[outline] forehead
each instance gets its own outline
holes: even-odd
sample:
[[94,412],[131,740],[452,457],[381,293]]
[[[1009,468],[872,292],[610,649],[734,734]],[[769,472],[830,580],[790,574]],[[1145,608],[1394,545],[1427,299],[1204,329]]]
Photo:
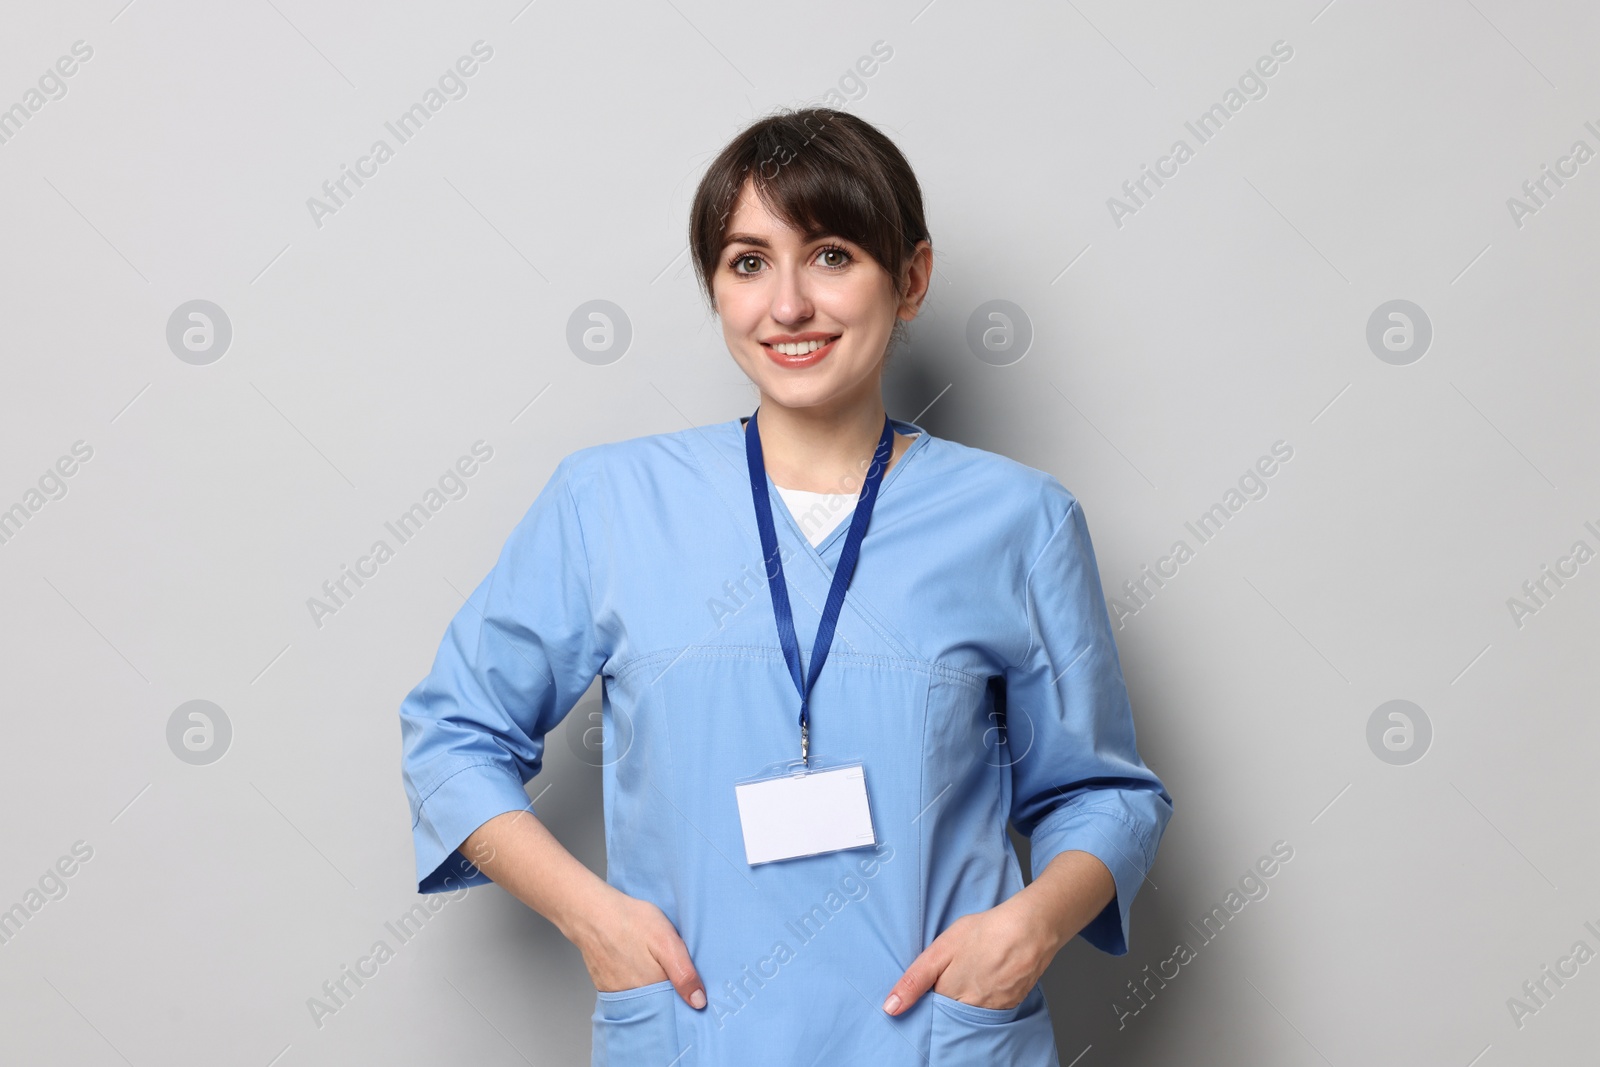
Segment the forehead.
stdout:
[[802,231],[772,211],[754,188],[753,183],[747,181],[736,197],[725,228],[724,245],[749,242],[748,237],[758,237],[764,243],[803,243],[832,235],[820,226],[809,231]]

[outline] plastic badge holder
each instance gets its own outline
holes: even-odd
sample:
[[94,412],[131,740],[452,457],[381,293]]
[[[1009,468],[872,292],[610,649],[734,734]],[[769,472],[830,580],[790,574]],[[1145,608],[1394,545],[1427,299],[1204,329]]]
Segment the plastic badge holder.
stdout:
[[864,764],[859,760],[836,761],[812,757],[807,763],[798,758],[771,764],[756,774],[734,782],[748,865],[753,865],[877,845],[877,841],[865,779]]

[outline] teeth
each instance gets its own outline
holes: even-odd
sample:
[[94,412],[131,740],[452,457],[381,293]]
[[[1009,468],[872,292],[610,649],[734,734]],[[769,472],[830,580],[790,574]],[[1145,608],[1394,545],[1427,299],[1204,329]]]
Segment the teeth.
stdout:
[[797,356],[814,352],[829,342],[824,339],[798,343],[779,343],[772,346],[778,353],[790,356]]

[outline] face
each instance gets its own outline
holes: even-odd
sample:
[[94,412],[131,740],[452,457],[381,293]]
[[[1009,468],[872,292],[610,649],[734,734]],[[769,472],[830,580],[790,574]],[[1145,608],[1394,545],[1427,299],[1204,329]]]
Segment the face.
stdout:
[[890,274],[853,242],[831,234],[809,238],[770,212],[747,182],[732,215],[712,287],[727,346],[739,366],[758,387],[765,401],[792,408],[845,408],[880,396],[883,361],[895,321],[914,319],[926,294],[932,249],[924,240],[906,267],[907,291],[902,299]]

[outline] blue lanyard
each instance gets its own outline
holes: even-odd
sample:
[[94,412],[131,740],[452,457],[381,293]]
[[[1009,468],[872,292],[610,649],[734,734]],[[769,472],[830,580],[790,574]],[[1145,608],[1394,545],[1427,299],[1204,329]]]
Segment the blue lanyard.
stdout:
[[779,637],[791,675],[800,697],[801,762],[808,762],[809,694],[826,660],[846,591],[858,559],[860,548],[893,446],[893,428],[886,414],[883,430],[862,487],[818,627],[808,677],[803,680],[798,645],[773,520],[757,420],[758,408],[748,421],[744,436],[754,504]]

